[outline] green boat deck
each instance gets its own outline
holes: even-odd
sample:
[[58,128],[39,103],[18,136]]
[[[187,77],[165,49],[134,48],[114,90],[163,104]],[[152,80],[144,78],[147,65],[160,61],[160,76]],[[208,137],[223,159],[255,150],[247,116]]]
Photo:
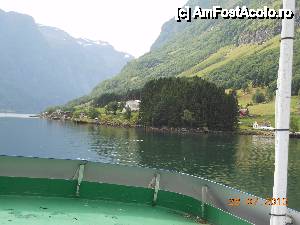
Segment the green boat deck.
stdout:
[[[187,225],[205,224],[224,225],[250,225],[251,223],[207,202],[202,202],[203,187],[207,188],[206,184],[200,183],[205,181],[209,185],[217,185],[207,181],[192,177],[164,171],[158,171],[151,169],[130,167],[118,165],[103,164],[94,162],[84,162],[71,160],[45,159],[17,157],[5,157],[0,157],[0,225],[51,225],[69,225],[73,224],[88,225]],[[168,190],[175,186],[177,190]]]
[[197,221],[175,211],[157,206],[154,207],[140,204],[123,203],[112,201],[96,200],[92,200],[76,198],[47,197],[29,196],[17,196],[12,195],[8,196],[0,196],[0,225],[13,225],[17,224],[22,225],[40,225],[55,224],[72,225],[76,224],[85,225],[142,225],[189,225],[202,224]]

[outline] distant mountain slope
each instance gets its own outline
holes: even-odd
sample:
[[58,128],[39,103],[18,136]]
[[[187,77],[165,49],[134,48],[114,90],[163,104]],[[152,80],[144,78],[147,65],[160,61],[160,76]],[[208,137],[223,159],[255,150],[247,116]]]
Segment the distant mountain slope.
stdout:
[[112,46],[105,42],[82,39],[75,39],[65,32],[56,28],[44,26],[36,24],[32,17],[14,12],[5,12],[0,9],[0,110],[12,110],[22,112],[37,112],[50,105],[62,104],[74,98],[87,94],[98,83],[102,80],[109,78],[118,73],[123,66],[134,57],[127,54],[116,51]]
[[[180,76],[199,76],[226,88],[234,88],[239,89],[243,87],[245,83],[254,85],[255,86],[266,86],[274,88],[276,87],[276,80],[278,68],[279,54],[279,43],[280,41],[279,36],[277,36],[261,44],[250,44],[238,46],[227,46],[221,49],[217,52],[213,54],[205,60],[179,75]],[[295,51],[294,58],[294,72],[292,90],[292,95],[297,95],[300,87],[300,55],[299,51]],[[300,33],[298,29],[296,33],[295,48],[300,49],[300,39],[299,37]]]
[[[252,82],[258,85],[266,85],[275,81],[277,74],[277,70],[279,51],[279,39],[275,37],[278,36],[281,30],[281,21],[277,20],[252,20],[248,19],[238,20],[226,20],[222,19],[214,20],[197,20],[190,23],[183,22],[179,23],[172,19],[163,25],[162,30],[160,35],[153,45],[150,52],[135,60],[127,64],[117,76],[111,79],[100,83],[91,93],[90,98],[109,92],[114,92],[118,93],[143,86],[149,80],[161,77],[180,76],[194,76],[199,75],[220,85],[231,87],[240,88],[243,82]],[[185,5],[198,5],[201,7],[208,8],[217,5],[227,8],[246,5],[250,8],[260,8],[266,5],[272,8],[280,8],[281,4],[280,0],[205,0],[191,0]],[[298,82],[298,90],[300,86],[300,68],[295,61],[295,71],[294,84]],[[298,35],[295,48],[300,48],[299,36]],[[296,58],[300,58],[300,51],[295,51]],[[297,12],[296,22],[299,27],[299,16]],[[298,5],[300,0],[297,0]]]

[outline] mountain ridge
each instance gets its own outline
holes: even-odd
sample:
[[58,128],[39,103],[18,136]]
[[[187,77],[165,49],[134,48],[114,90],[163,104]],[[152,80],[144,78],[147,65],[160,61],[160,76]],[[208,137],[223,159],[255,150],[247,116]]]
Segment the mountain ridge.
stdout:
[[[179,76],[188,71],[192,68],[208,59],[222,49],[230,46],[237,49],[242,46],[249,46],[249,48],[262,45],[279,35],[281,28],[281,24],[279,20],[226,20],[222,19],[214,20],[196,20],[190,23],[183,22],[179,23],[175,22],[175,19],[171,19],[163,25],[161,34],[153,44],[150,52],[132,61],[125,66],[118,75],[109,80],[106,80],[97,85],[86,99],[91,99],[105,93],[125,93],[130,90],[140,88],[148,81],[162,77],[170,77]],[[260,61],[255,60],[255,52],[253,52],[251,59],[257,63],[258,67],[263,69],[255,74],[252,78],[246,74],[256,65],[247,63],[248,67],[243,69],[243,74],[238,67],[229,70],[227,67],[221,67],[210,76],[210,74],[202,78],[207,79],[220,85],[226,84],[226,88],[241,88],[243,80],[258,85],[265,85],[267,81],[273,84],[277,77],[276,68],[279,61],[275,60],[270,64],[270,58],[264,58],[260,55]],[[278,10],[281,6],[280,0],[273,1],[247,0],[236,0],[226,1],[222,0],[206,1],[195,0],[189,2],[185,5],[198,5],[206,7],[213,5],[220,5],[226,8],[234,7],[238,5],[246,5],[252,8],[259,8],[265,5]],[[295,90],[300,88],[300,67],[295,67],[294,85],[296,84]],[[274,60],[279,53],[279,41],[275,43],[277,49],[270,52]],[[298,13],[296,13],[296,25],[298,28],[300,23]],[[233,78],[238,80],[232,80],[230,74],[222,77],[226,73],[238,74]],[[263,68],[265,63],[270,70],[270,72]],[[186,74],[189,76],[196,76],[196,74]],[[296,41],[296,47],[300,44]],[[231,79],[231,83],[226,82]]]
[[31,16],[14,12],[6,12],[0,9],[0,110],[4,111],[31,112],[38,112],[50,105],[56,105],[63,104],[70,100],[89,93],[94,86],[102,80],[109,78],[118,73],[125,64],[134,58],[128,53],[116,51],[109,43],[102,41],[96,41],[74,38],[66,32],[58,28],[37,24]]

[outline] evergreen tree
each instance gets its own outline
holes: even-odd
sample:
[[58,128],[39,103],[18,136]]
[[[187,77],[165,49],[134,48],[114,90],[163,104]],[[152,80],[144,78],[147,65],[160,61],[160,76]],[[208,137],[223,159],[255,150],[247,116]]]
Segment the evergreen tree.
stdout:
[[107,114],[109,114],[111,111],[115,116],[118,109],[118,103],[115,101],[113,101],[111,102],[105,107],[106,113]]
[[160,127],[164,126],[173,127],[180,127],[184,126],[193,127],[207,127],[211,130],[233,130],[237,128],[238,116],[238,110],[237,101],[234,92],[226,94],[224,89],[220,87],[196,77],[194,78],[163,78],[146,83],[142,91],[142,100],[140,108],[140,120],[144,125]]
[[255,93],[252,97],[253,102],[256,103],[260,103],[265,102],[266,99],[264,94],[260,91],[257,89]]
[[126,109],[125,114],[125,118],[129,120],[131,119],[131,111],[130,107],[125,107],[125,111]]
[[98,117],[99,117],[99,112],[93,107],[89,107],[87,110],[87,115],[89,118],[94,119]]

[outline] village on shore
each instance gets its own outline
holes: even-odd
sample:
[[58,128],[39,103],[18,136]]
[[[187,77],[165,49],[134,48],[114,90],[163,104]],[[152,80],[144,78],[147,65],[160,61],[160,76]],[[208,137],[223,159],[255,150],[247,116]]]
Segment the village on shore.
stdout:
[[[39,114],[39,117],[45,119],[65,121],[71,121],[76,123],[85,124],[92,124],[102,126],[122,127],[131,128],[140,128],[142,127],[149,131],[180,133],[232,133],[244,135],[255,135],[270,136],[274,136],[274,129],[269,121],[263,123],[259,123],[256,121],[254,121],[251,128],[249,125],[247,129],[238,129],[238,131],[232,132],[214,131],[210,131],[207,127],[194,129],[188,128],[175,128],[163,127],[159,128],[153,127],[145,127],[139,124],[138,123],[138,114],[140,106],[140,100],[128,100],[123,107],[123,109],[119,109],[119,112],[113,112],[99,113],[94,118],[83,110],[78,113],[75,113],[67,110],[65,111],[59,108],[51,112],[46,111]],[[242,121],[245,118],[250,118],[254,116],[249,113],[248,108],[241,108],[239,111],[239,116]],[[290,137],[300,138],[300,132],[290,132]],[[100,112],[106,110],[101,108],[96,110]],[[243,122],[238,122],[241,124]]]

